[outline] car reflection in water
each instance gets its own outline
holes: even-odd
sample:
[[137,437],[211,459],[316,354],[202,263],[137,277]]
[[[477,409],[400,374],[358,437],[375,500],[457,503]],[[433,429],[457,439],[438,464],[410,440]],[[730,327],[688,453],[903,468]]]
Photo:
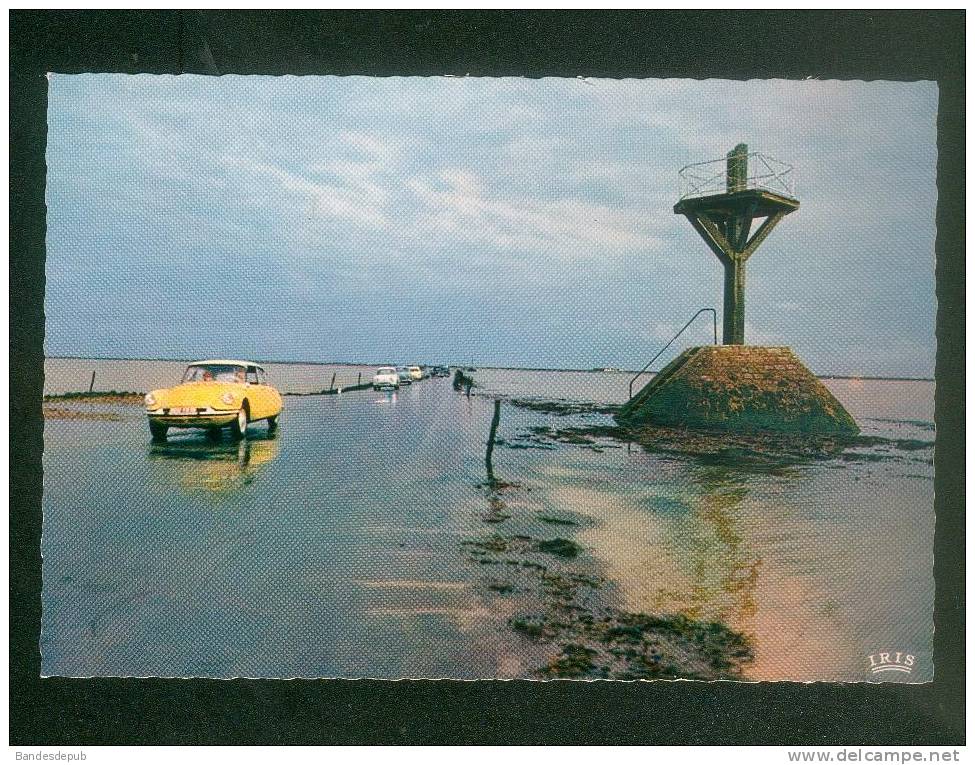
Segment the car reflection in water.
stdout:
[[172,486],[177,485],[186,490],[200,490],[217,493],[228,493],[253,482],[262,467],[276,458],[278,449],[277,435],[262,431],[248,433],[248,438],[237,440],[224,439],[215,442],[202,435],[181,439],[172,439],[165,443],[153,443],[149,450],[150,465],[160,468],[153,477]]

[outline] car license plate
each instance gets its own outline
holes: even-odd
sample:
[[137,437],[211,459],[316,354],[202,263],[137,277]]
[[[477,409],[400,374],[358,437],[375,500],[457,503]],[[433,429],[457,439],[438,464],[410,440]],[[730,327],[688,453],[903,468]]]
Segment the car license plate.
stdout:
[[176,407],[170,409],[170,415],[193,415],[197,413],[196,408],[182,407]]

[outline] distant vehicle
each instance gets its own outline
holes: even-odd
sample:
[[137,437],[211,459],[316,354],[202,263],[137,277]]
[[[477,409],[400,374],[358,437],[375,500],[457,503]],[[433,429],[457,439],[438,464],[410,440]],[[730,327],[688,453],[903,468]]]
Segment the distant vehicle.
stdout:
[[450,373],[448,368],[444,366],[435,366],[430,369],[430,377],[449,377]]
[[400,385],[409,385],[413,383],[413,378],[408,368],[404,367],[398,367],[397,372],[399,379]]
[[400,377],[395,367],[380,367],[372,378],[372,385],[374,390],[387,389],[398,389],[400,385]]
[[420,366],[414,365],[407,368],[410,374],[412,379],[416,381],[424,379],[424,373]]
[[190,363],[180,384],[170,388],[154,390],[147,394],[144,401],[152,438],[156,441],[165,441],[170,428],[204,428],[213,436],[219,436],[222,428],[229,426],[233,435],[238,438],[244,437],[249,423],[261,420],[267,420],[269,433],[276,430],[283,403],[279,392],[268,383],[266,372],[262,367],[252,362],[235,360],[208,360]]

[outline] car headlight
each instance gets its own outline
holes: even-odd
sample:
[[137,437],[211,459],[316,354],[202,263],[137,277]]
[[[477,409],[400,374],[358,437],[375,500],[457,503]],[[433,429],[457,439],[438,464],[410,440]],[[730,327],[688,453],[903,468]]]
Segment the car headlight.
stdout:
[[158,402],[154,395],[152,393],[148,393],[144,399],[145,406],[150,409],[155,407]]
[[221,395],[220,400],[225,404],[230,405],[234,403],[235,399],[234,394],[230,392],[226,392]]

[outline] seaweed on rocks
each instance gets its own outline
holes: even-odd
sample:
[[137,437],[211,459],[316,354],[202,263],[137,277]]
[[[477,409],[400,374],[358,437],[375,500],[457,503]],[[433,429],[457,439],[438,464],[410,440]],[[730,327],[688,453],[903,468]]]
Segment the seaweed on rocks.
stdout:
[[[575,513],[550,514],[529,501],[531,488],[496,478],[488,451],[486,468],[488,479],[476,485],[484,492],[488,510],[481,519],[492,527],[490,534],[461,542],[470,563],[485,567],[482,582],[484,595],[494,603],[504,598],[503,613],[508,614],[508,625],[517,638],[537,645],[543,662],[533,670],[538,678],[602,678],[627,680],[667,678],[712,679],[740,677],[744,666],[753,658],[748,638],[720,623],[695,620],[680,614],[635,614],[619,607],[616,586],[597,574],[602,568],[570,534],[577,528],[588,524]],[[604,424],[558,428],[534,425],[507,442],[497,438],[495,422],[489,441],[511,447],[520,442],[547,449],[568,445],[599,450],[627,438],[629,433],[619,426]],[[541,524],[559,527],[564,536],[543,534]],[[512,494],[520,494],[517,502],[509,501]]]
[[539,515],[537,519],[544,523],[553,525],[572,526],[579,526],[580,524],[578,521],[546,515]]
[[105,404],[142,405],[144,398],[144,393],[128,391],[113,391],[104,392],[70,392],[58,394],[48,394],[43,397],[43,403],[56,402],[75,402],[80,403]]
[[509,399],[508,402],[514,406],[528,410],[561,416],[584,414],[614,415],[620,410],[620,406],[614,405],[575,401],[563,399]]
[[569,427],[557,429],[547,426],[540,425],[528,427],[514,439],[504,443],[505,447],[519,449],[555,449],[560,444],[577,446],[600,452],[607,448],[619,448],[619,444],[606,441],[610,439],[623,440],[623,430],[616,426],[596,425],[584,427]]
[[556,538],[549,540],[541,540],[535,544],[535,549],[541,552],[565,558],[574,558],[578,556],[582,548],[573,541],[562,538]]
[[611,582],[571,564],[586,553],[576,542],[560,538],[541,540],[526,535],[495,533],[485,538],[463,542],[473,562],[497,567],[505,576],[489,578],[484,587],[495,594],[515,598],[518,609],[508,620],[509,627],[521,638],[550,648],[549,660],[534,671],[539,678],[601,678],[626,680],[674,678],[697,679],[740,678],[742,669],[753,657],[748,638],[720,623],[692,619],[682,614],[650,615],[625,611],[613,605]]
[[88,410],[70,409],[59,407],[43,406],[43,415],[45,419],[56,420],[78,420],[101,421],[119,421],[122,419],[118,414],[111,412],[100,412]]
[[777,468],[805,463],[839,458],[846,461],[878,461],[894,459],[896,452],[923,452],[934,448],[934,441],[858,435],[854,437],[818,435],[801,435],[774,433],[734,433],[645,425],[633,427],[614,425],[593,424],[559,428],[543,425],[531,426],[505,445],[510,448],[528,448],[551,449],[563,444],[599,451],[624,443],[634,444],[651,453],[693,458],[705,464],[723,465],[742,470]]

